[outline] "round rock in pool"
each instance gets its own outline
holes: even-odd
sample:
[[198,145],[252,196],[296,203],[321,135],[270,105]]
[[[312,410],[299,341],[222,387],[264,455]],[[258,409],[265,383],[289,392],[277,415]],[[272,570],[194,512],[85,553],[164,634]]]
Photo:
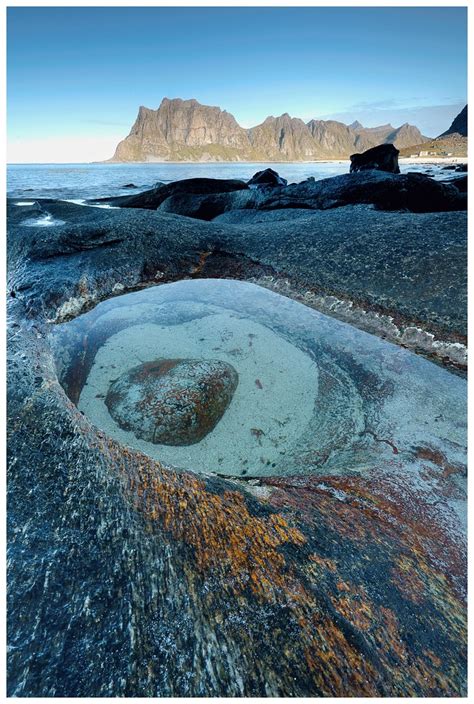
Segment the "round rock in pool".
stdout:
[[139,438],[152,443],[179,446],[198,443],[215,427],[229,405],[238,383],[238,374],[232,366],[220,360],[158,359],[140,365],[126,372],[111,384],[105,402],[112,417],[123,430],[131,431]]

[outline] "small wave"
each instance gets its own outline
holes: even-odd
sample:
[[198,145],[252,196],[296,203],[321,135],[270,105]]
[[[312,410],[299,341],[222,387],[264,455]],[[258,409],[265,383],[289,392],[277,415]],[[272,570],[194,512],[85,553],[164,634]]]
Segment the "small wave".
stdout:
[[121,209],[117,206],[113,206],[106,204],[94,204],[86,202],[86,200],[82,199],[65,199],[65,202],[67,202],[88,207],[108,209]]

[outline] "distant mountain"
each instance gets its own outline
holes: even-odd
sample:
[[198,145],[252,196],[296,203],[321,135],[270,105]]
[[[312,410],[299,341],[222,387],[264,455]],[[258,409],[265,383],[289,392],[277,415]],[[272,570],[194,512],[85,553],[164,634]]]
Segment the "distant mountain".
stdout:
[[467,137],[468,127],[467,104],[460,113],[456,116],[451,125],[449,129],[440,135],[439,138],[445,137],[452,134],[458,134],[462,136]]
[[212,161],[306,161],[328,158],[346,158],[355,152],[362,151],[382,143],[393,143],[399,148],[422,142],[426,139],[416,127],[406,124],[396,128],[389,124],[373,128],[365,128],[357,121],[348,126],[336,121],[311,120],[307,123],[286,113],[278,117],[270,116],[263,123],[249,129],[242,128],[231,114],[214,106],[206,106],[193,99],[189,100],[164,98],[158,109],[154,110],[141,106],[136,120],[128,136],[118,144],[111,162]]
[[431,140],[424,139],[424,141],[417,144],[410,143],[400,150],[400,156],[420,155],[437,156],[441,156],[466,157],[468,141],[467,136],[468,127],[467,124],[467,104],[460,113],[456,116],[448,130],[447,130],[437,137]]

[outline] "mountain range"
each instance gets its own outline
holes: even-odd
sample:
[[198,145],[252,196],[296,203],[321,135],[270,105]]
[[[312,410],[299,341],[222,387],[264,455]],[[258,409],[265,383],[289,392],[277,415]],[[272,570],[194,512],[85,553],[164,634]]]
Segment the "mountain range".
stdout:
[[186,100],[164,98],[156,111],[142,106],[128,136],[119,143],[110,162],[214,161],[308,161],[331,158],[346,158],[355,152],[360,152],[382,143],[392,143],[400,149],[425,142],[428,138],[423,136],[416,127],[407,123],[395,128],[390,124],[367,128],[356,121],[349,125],[333,120],[311,120],[307,123],[286,113],[278,117],[270,116],[257,126],[247,129],[240,126],[232,115],[219,107],[202,105],[195,99]]

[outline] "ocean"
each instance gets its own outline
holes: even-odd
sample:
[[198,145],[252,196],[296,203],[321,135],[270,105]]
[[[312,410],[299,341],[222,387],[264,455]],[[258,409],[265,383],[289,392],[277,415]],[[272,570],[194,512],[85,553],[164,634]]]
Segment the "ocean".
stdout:
[[[282,163],[250,163],[246,162],[206,163],[93,164],[10,164],[7,168],[7,193],[9,197],[26,199],[51,198],[64,200],[93,198],[131,194],[149,188],[158,181],[166,183],[178,180],[196,177],[250,179],[256,172],[269,167],[275,170],[290,183],[302,181],[309,177],[313,177],[317,180],[349,172],[349,161],[331,161],[327,162]],[[434,177],[448,176],[451,172],[443,172],[440,165],[403,163],[401,167],[402,173],[408,171],[430,171]],[[134,184],[136,188],[123,188],[127,184]]]

